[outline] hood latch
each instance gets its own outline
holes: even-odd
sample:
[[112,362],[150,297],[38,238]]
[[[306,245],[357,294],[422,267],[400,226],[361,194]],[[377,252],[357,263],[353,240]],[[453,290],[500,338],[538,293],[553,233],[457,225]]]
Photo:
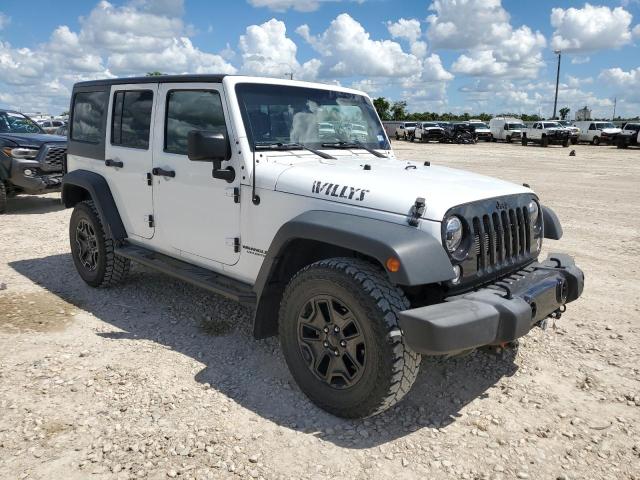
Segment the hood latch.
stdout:
[[409,225],[415,227],[419,226],[419,221],[423,214],[425,210],[426,206],[426,202],[424,198],[418,197],[415,202],[411,209],[409,216],[407,220]]

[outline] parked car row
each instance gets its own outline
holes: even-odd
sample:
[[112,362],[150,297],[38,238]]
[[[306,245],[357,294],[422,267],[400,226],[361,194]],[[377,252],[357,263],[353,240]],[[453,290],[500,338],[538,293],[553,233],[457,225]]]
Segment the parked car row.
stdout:
[[621,129],[607,121],[584,121],[572,122],[568,120],[547,120],[536,122],[527,127],[520,119],[510,117],[496,117],[491,119],[488,125],[480,120],[471,120],[467,122],[450,122],[440,121],[418,122],[404,122],[396,127],[395,134],[396,140],[403,140],[423,142],[436,141],[443,143],[475,143],[480,140],[489,141],[520,142],[524,146],[533,143],[545,147],[556,144],[566,147],[584,142],[594,145],[608,144],[624,148],[639,145],[640,122],[629,122]]

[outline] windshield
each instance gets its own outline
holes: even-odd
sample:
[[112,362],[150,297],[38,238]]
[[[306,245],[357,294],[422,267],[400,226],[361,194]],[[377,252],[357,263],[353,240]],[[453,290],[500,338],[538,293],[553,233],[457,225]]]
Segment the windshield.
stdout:
[[612,128],[616,128],[615,125],[610,122],[602,122],[596,124],[596,128],[599,129]]
[[338,142],[358,142],[369,148],[378,149],[390,149],[389,143],[373,106],[366,97],[349,93],[327,90],[281,85],[253,84],[237,84],[236,92],[250,144],[285,144],[296,143],[316,148],[322,148],[322,144]]
[[572,126],[570,121],[564,120],[560,120],[562,121],[558,121],[559,124],[566,127],[568,126]]
[[15,112],[0,111],[0,132],[7,133],[42,133],[42,128],[29,118],[19,113]]
[[628,124],[623,128],[626,130],[640,131],[640,124]]
[[470,124],[476,129],[489,129],[489,127],[484,123],[478,122],[474,122]]
[[405,122],[404,125],[406,127],[416,127],[417,124],[412,122]]
[[511,130],[522,130],[526,128],[527,127],[523,124],[519,123],[508,123],[506,128],[504,129]]
[[544,124],[544,128],[559,128],[562,126],[555,122],[545,122]]

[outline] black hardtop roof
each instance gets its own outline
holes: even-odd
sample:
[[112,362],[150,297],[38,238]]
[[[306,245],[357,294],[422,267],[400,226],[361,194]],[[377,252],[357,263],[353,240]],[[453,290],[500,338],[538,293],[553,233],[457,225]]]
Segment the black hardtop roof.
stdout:
[[108,86],[113,85],[147,83],[190,83],[194,82],[209,83],[221,83],[226,74],[187,74],[183,75],[164,75],[137,77],[129,77],[94,80],[75,83],[74,87]]

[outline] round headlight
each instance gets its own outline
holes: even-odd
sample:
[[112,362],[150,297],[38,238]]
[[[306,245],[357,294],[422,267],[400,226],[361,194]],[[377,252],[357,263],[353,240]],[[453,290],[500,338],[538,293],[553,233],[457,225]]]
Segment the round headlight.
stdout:
[[454,252],[458,249],[460,245],[462,240],[463,228],[462,223],[458,217],[454,216],[446,220],[445,229],[445,239],[446,247],[449,252]]
[[531,224],[536,225],[538,221],[539,215],[539,207],[537,203],[533,199],[528,205],[528,210]]

